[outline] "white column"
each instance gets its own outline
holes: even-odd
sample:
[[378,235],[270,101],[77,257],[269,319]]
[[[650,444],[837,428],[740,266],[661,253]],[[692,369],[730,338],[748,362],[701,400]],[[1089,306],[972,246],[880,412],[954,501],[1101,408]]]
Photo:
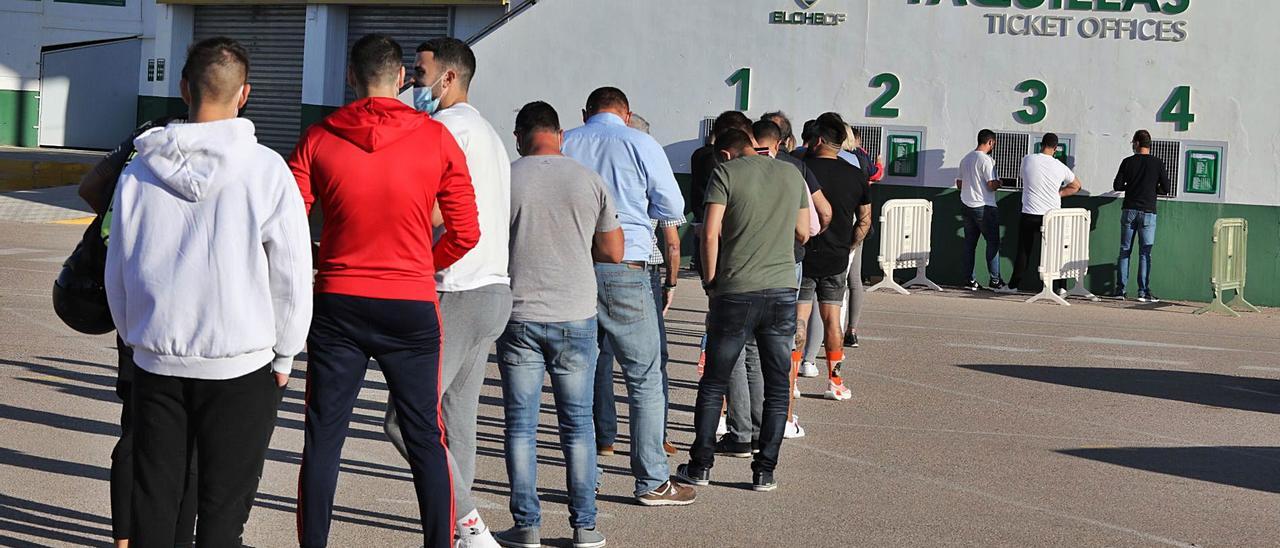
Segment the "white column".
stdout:
[[307,8],[304,51],[302,104],[309,105],[341,106],[344,98],[347,31],[347,5],[309,4]]

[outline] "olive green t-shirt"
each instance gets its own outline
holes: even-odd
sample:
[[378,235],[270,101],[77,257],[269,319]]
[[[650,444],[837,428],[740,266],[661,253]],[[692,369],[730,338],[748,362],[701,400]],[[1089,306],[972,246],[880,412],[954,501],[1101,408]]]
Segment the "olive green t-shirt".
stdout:
[[797,287],[794,247],[798,211],[808,209],[806,182],[795,167],[766,155],[743,157],[720,164],[713,173],[706,192],[706,204],[724,204],[725,208],[715,280],[708,289],[711,296],[752,292],[760,290]]

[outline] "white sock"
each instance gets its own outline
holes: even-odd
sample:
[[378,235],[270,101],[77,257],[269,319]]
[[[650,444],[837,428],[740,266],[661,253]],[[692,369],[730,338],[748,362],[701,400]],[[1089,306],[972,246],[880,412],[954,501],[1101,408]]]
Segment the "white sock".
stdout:
[[473,510],[457,521],[456,524],[459,536],[472,536],[481,534],[487,530],[487,528],[478,513],[478,510]]

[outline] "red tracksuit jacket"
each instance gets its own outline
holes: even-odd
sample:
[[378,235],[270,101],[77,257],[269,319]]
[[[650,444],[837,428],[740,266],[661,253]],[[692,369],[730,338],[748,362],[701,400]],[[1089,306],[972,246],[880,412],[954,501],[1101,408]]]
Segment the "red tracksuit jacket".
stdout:
[[[464,154],[444,125],[392,98],[365,98],[342,107],[306,130],[288,163],[297,181],[309,213],[318,198],[324,221],[315,291],[372,298],[437,301],[434,277],[436,268],[447,268],[477,244],[480,235],[474,193]],[[446,233],[432,246],[432,212],[438,200]]]

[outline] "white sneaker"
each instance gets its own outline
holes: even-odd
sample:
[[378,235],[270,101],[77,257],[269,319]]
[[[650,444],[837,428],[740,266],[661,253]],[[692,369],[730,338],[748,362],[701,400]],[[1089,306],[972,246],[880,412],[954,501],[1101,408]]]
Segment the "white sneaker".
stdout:
[[784,430],[784,439],[793,439],[805,437],[805,430],[798,424],[798,416],[792,414],[791,420],[787,421]]
[[478,534],[468,534],[460,535],[454,545],[454,548],[502,548],[500,546],[487,528]]
[[800,390],[798,386],[798,384],[794,384],[793,387],[792,396],[797,399],[802,397],[801,391]]
[[845,384],[840,379],[831,379],[828,383],[828,388],[824,395],[825,398],[829,400],[841,401],[851,399],[852,395],[851,392]]
[[716,436],[722,436],[728,433],[726,418],[724,415],[721,415],[718,422]]
[[803,361],[800,366],[799,373],[799,377],[810,378],[818,377],[819,373],[815,363],[810,361]]

